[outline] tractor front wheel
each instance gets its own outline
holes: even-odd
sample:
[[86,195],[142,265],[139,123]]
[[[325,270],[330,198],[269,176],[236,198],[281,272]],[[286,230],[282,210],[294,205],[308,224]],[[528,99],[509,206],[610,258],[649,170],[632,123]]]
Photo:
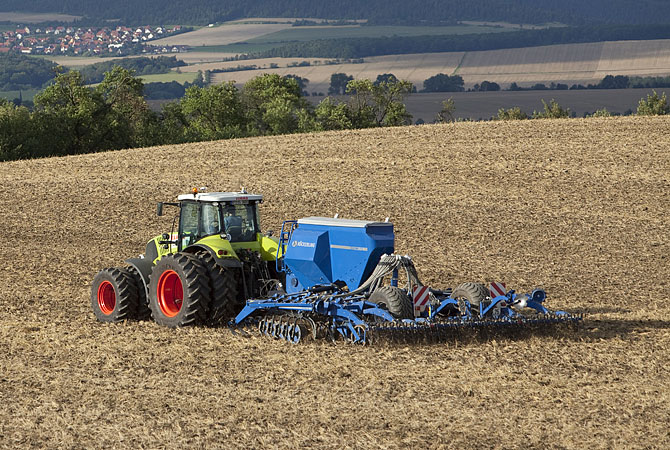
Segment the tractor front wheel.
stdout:
[[119,322],[128,319],[134,318],[137,310],[139,299],[138,290],[131,272],[126,269],[112,268],[107,268],[99,272],[94,278],[91,290],[91,305],[97,319],[102,322]]
[[174,328],[175,327],[199,324],[205,323],[207,316],[210,299],[209,279],[206,267],[196,255],[177,253],[178,254],[164,256],[153,268],[150,278],[150,300],[149,304],[153,318],[158,324]]

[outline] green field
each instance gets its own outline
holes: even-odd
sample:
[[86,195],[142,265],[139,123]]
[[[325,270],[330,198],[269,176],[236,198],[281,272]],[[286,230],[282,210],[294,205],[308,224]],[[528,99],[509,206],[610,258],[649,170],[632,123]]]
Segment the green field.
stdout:
[[29,90],[24,90],[18,91],[20,90],[10,91],[0,91],[0,98],[4,98],[8,100],[13,100],[20,97],[25,101],[33,101],[35,95],[41,91],[41,89],[27,89]]
[[248,43],[233,43],[235,44],[203,46],[193,47],[193,51],[219,53],[228,53],[239,54],[260,52],[274,48],[282,44],[280,43],[266,43],[262,44]]
[[158,74],[144,75],[140,77],[144,83],[157,82],[169,82],[176,81],[182,84],[186,82],[193,83],[198,75],[199,74],[193,72],[187,73],[180,73],[173,71],[163,74]]
[[252,53],[264,51],[291,42],[301,42],[322,39],[361,38],[369,38],[399,36],[454,35],[508,32],[515,29],[497,26],[463,25],[454,26],[338,26],[316,27],[294,27],[250,39],[245,42],[226,45],[196,47],[194,50],[201,51],[231,53]]
[[455,26],[353,26],[307,27],[294,27],[265,35],[249,40],[248,43],[280,43],[300,41],[308,41],[320,39],[361,38],[368,38],[400,36],[447,35],[476,34],[512,31],[508,28],[487,26],[455,25]]

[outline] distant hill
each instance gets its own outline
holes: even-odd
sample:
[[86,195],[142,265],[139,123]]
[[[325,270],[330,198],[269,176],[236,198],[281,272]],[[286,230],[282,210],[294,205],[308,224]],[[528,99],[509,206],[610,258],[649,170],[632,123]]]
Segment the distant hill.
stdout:
[[608,23],[613,24],[643,24],[668,22],[670,15],[670,2],[663,0],[565,0],[558,2],[551,0],[371,0],[364,1],[356,0],[321,1],[305,0],[193,0],[186,2],[166,2],[162,0],[118,0],[110,2],[91,2],[87,0],[72,0],[65,2],[58,0],[0,0],[0,11],[44,12],[83,15],[87,19],[118,19],[127,23],[161,23],[204,24],[251,17],[307,17],[333,19],[366,19],[372,24],[424,24],[451,23],[461,20],[500,21],[515,23],[534,24],[553,22],[575,25]]

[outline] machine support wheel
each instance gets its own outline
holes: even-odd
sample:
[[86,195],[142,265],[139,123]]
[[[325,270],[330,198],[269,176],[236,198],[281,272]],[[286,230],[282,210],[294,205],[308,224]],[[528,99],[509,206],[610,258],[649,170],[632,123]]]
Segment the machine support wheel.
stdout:
[[486,299],[489,295],[489,291],[484,284],[471,282],[464,282],[452,291],[451,298],[456,299],[463,299],[468,301],[471,306],[478,308],[480,303]]
[[383,286],[377,289],[369,296],[369,301],[385,307],[395,318],[414,318],[413,305],[411,300],[404,290],[393,286]]
[[150,278],[150,306],[153,318],[158,324],[170,327],[176,327],[206,323],[210,299],[209,277],[205,264],[195,255],[180,253],[164,256],[153,268]]
[[236,316],[241,310],[241,306],[237,298],[238,293],[237,286],[238,282],[235,269],[222,267],[216,263],[213,256],[207,251],[196,253],[207,269],[209,278],[209,284],[211,291],[211,299],[209,309],[208,324],[216,326],[223,324],[228,320]]
[[102,322],[117,322],[136,317],[135,316],[139,299],[137,287],[131,273],[127,269],[113,268],[107,268],[99,272],[94,278],[91,290],[91,305],[97,319]]

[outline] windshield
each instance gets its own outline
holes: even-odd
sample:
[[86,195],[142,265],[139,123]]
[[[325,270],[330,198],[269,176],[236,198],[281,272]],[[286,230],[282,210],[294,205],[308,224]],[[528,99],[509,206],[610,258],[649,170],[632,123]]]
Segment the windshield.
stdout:
[[260,232],[256,203],[251,203],[247,204],[227,204],[221,205],[221,211],[223,219],[224,233],[230,235],[230,242],[239,242],[254,241],[256,238],[256,233]]
[[256,203],[222,204],[215,202],[210,203],[191,201],[183,201],[181,206],[179,250],[181,250],[193,244],[203,237],[213,235],[230,235],[230,242],[248,242],[256,240],[256,235],[260,229]]

